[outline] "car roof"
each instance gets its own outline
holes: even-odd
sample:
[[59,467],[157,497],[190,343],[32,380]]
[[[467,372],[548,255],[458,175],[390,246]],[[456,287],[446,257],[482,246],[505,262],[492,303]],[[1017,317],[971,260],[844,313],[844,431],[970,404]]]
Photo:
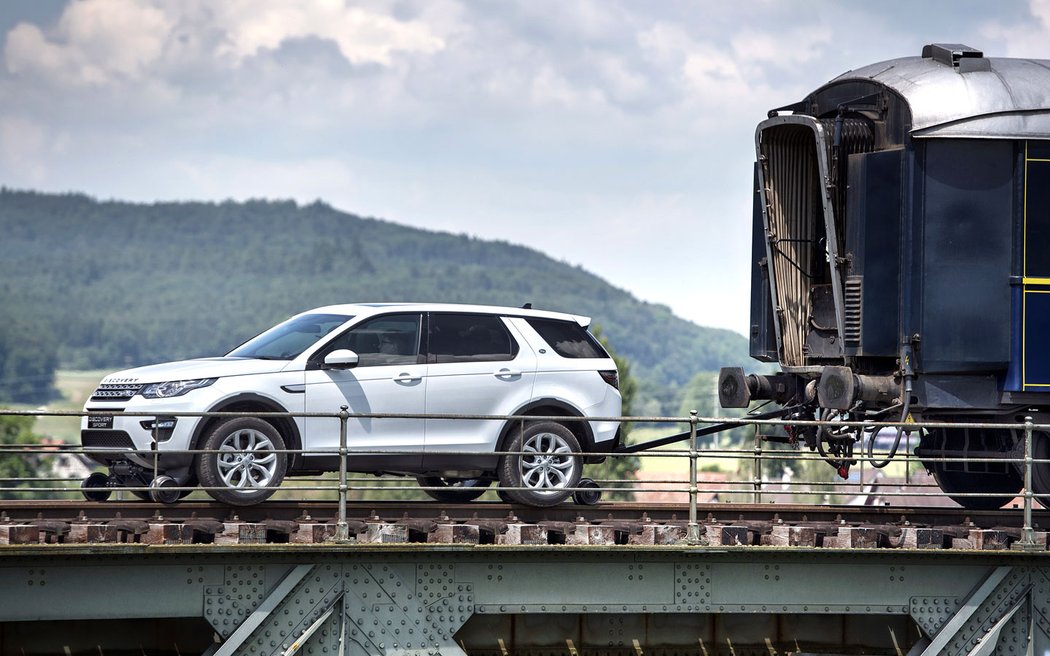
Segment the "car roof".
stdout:
[[366,316],[401,310],[423,312],[452,312],[482,314],[490,314],[506,316],[543,318],[574,322],[583,327],[590,326],[591,317],[551,311],[517,307],[464,304],[396,302],[386,303],[359,303],[332,305],[315,308],[299,314],[327,313]]

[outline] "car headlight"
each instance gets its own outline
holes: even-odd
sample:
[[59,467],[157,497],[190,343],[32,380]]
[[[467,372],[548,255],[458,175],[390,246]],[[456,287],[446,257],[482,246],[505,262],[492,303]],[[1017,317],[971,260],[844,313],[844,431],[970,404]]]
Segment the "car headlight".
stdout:
[[141,392],[143,398],[166,398],[178,396],[185,394],[192,390],[208,386],[214,383],[218,379],[214,378],[199,379],[175,381],[171,381],[147,385]]

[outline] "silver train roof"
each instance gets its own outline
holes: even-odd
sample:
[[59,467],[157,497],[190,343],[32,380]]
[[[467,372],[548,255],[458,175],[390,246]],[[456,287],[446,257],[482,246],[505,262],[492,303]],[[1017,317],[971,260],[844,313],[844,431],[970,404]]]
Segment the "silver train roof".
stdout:
[[848,80],[868,80],[884,85],[899,94],[909,105],[912,117],[911,136],[917,137],[1019,138],[1050,138],[1050,60],[1002,58],[984,58],[981,52],[956,44],[933,44],[924,48],[924,57],[908,57],[881,62],[850,71],[833,79],[827,86]]

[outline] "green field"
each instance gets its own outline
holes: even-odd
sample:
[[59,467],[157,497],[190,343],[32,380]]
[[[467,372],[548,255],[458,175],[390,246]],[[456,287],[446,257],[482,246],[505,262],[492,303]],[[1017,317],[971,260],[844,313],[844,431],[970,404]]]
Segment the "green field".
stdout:
[[[6,407],[17,410],[46,412],[81,411],[88,397],[108,371],[61,371],[56,371],[55,387],[62,397],[54,400],[45,406],[35,406],[12,404]],[[79,441],[80,417],[74,416],[42,416],[37,418],[33,431],[42,436],[55,438],[67,443],[75,443]]]

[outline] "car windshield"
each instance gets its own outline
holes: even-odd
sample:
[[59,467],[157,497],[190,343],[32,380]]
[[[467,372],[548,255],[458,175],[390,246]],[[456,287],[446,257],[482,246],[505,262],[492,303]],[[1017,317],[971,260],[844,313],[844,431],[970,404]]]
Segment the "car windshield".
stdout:
[[246,342],[228,353],[227,357],[238,357],[273,360],[290,360],[296,357],[326,335],[353,318],[351,315],[329,314],[310,314],[295,317],[275,326]]

